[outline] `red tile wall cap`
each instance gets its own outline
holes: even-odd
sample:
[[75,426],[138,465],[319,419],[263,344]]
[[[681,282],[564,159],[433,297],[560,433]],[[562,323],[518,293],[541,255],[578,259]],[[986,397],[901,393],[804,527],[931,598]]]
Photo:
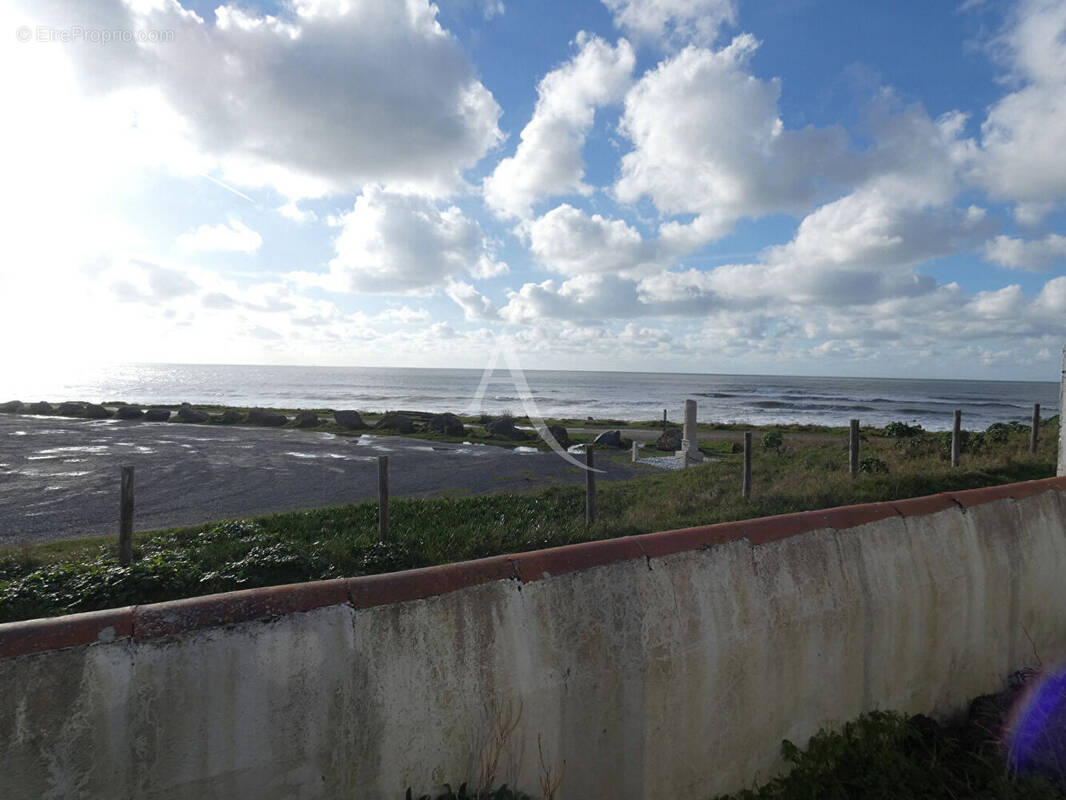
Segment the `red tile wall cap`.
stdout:
[[968,508],[999,500],[1010,499],[1021,499],[1052,490],[1066,490],[1066,477],[1051,478],[961,491],[944,493],[963,507]]
[[516,577],[515,569],[510,558],[505,555],[477,560],[436,566],[401,572],[367,576],[349,579],[347,583],[350,601],[355,608],[366,608],[426,598],[443,594],[467,587]]
[[143,641],[190,631],[249,621],[269,619],[292,613],[308,611],[327,606],[344,604],[349,601],[347,579],[330,580],[260,588],[178,600],[136,607],[133,613],[133,636],[135,641]]
[[517,554],[511,557],[520,580],[526,584],[543,578],[565,574],[617,562],[645,558],[645,553],[634,537],[623,537],[564,546],[548,549]]
[[938,494],[929,496],[899,500],[890,502],[902,516],[907,517],[925,516],[950,509],[958,509],[961,505],[948,494]]
[[754,546],[818,530],[824,530],[830,527],[825,510],[820,510],[809,511],[750,520],[743,523],[744,535]]
[[669,531],[645,534],[632,537],[648,558],[657,558],[681,552],[688,552],[744,538],[745,521],[736,521]]
[[132,630],[132,606],[118,609],[87,612],[53,618],[39,619],[0,624],[0,660],[40,652],[114,641],[130,638]]

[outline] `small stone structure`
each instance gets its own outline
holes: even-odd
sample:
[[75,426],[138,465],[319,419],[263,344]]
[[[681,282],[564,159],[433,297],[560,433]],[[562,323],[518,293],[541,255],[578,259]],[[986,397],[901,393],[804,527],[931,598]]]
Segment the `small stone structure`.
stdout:
[[685,404],[683,434],[681,449],[676,452],[676,457],[684,463],[699,463],[703,461],[703,455],[699,449],[697,437],[697,404],[695,400],[686,399]]

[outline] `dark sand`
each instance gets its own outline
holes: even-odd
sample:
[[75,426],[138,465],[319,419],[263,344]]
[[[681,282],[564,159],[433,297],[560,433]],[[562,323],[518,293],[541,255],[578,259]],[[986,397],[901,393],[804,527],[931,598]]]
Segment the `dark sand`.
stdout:
[[[118,532],[120,465],[134,465],[136,486],[135,530],[148,530],[274,512],[343,504],[377,497],[377,455],[389,455],[391,496],[430,496],[448,493],[473,494],[527,490],[553,484],[584,485],[583,471],[553,453],[517,453],[507,448],[370,435],[348,437],[304,431],[109,420],[100,421],[2,414],[0,418],[0,547]],[[655,470],[620,458],[601,457],[595,465],[604,470],[597,480],[626,479]]]

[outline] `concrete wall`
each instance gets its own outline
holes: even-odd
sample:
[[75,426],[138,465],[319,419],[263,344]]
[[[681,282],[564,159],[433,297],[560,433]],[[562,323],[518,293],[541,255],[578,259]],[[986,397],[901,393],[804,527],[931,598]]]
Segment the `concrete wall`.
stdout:
[[648,535],[391,575],[265,589],[0,627],[0,798],[400,798],[408,785],[418,792],[476,777],[490,755],[493,726],[510,717],[518,725],[499,749],[497,778],[536,792],[541,759],[565,775],[558,797],[701,797],[744,787],[774,774],[783,737],[801,744],[820,727],[836,725],[874,707],[951,716],[975,696],[1000,688],[1011,671],[1035,662],[1030,636],[1045,665],[1066,656],[1066,478]]

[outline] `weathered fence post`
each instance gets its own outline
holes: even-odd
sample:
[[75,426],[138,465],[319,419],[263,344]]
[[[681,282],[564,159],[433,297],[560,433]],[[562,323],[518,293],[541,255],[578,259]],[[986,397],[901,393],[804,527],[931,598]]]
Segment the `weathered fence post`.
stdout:
[[632,461],[637,462],[639,458],[639,442],[635,440],[632,443]]
[[134,466],[121,466],[121,487],[120,520],[118,555],[120,566],[130,566],[132,559],[132,543],[134,504]]
[[751,497],[751,472],[752,450],[752,432],[747,430],[744,434],[743,459],[743,471],[742,494],[745,499]]
[[1037,453],[1039,436],[1040,416],[1040,404],[1036,403],[1033,407],[1032,422],[1030,441],[1030,452],[1034,454]]
[[961,420],[962,414],[961,410],[955,410],[953,414],[953,425],[951,443],[951,467],[959,467],[959,458],[961,446]]
[[1057,459],[1057,467],[1056,474],[1059,476],[1066,475],[1066,425],[1063,420],[1066,409],[1063,404],[1066,403],[1066,346],[1063,346],[1062,367],[1060,382],[1059,403],[1059,435]]
[[379,540],[383,542],[387,541],[389,537],[389,498],[388,475],[388,456],[378,456],[378,483],[379,505]]
[[850,473],[853,478],[857,476],[859,465],[859,419],[850,419],[849,446],[849,457]]
[[667,409],[664,408],[663,413],[663,420],[662,425],[664,432],[667,428]]
[[586,524],[591,525],[595,519],[595,482],[594,459],[594,449],[592,445],[588,444],[585,451],[586,475]]

